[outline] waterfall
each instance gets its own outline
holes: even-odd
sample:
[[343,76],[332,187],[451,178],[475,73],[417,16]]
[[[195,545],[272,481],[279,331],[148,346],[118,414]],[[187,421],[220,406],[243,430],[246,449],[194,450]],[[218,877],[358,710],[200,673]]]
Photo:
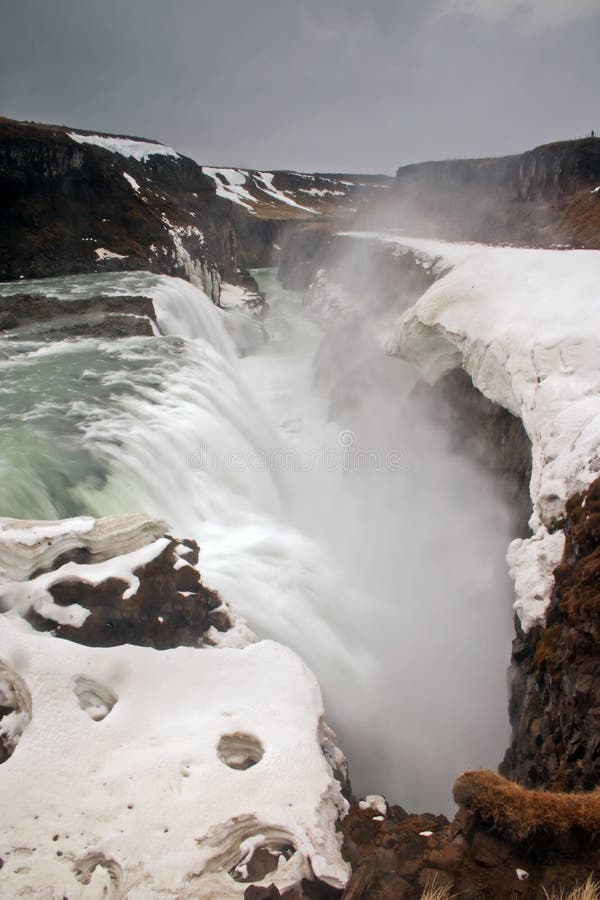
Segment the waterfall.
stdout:
[[[439,504],[430,498],[451,477],[452,502],[460,508],[472,473],[457,466],[451,472],[433,460],[414,477],[348,468],[349,443],[359,434],[328,418],[329,399],[315,387],[313,361],[323,336],[320,327],[306,318],[299,294],[279,288],[271,271],[257,273],[271,307],[266,323],[269,339],[258,351],[240,359],[226,325],[226,312],[215,307],[201,290],[181,280],[141,273],[50,279],[43,284],[47,293],[66,298],[101,292],[151,295],[161,335],[108,341],[90,339],[43,344],[4,338],[0,346],[1,515],[38,518],[144,512],[167,520],[176,534],[197,539],[201,547],[200,567],[205,583],[220,590],[261,637],[272,637],[294,648],[313,669],[323,689],[329,716],[351,761],[355,791],[385,791],[394,802],[449,809],[448,768],[495,764],[489,749],[503,744],[497,728],[481,745],[475,726],[491,696],[495,703],[499,655],[482,646],[469,654],[465,636],[473,626],[475,640],[504,626],[506,611],[493,611],[487,596],[504,560],[485,563],[496,508],[484,499],[476,518],[483,528],[461,540],[439,517]],[[394,419],[394,394],[387,393],[369,427],[374,438],[383,436],[377,421]],[[445,582],[424,562],[428,552],[445,561]],[[486,685],[467,703],[463,693],[476,681]],[[473,608],[465,621],[464,603],[452,608],[461,590]],[[445,682],[435,684],[441,663],[450,671]]]

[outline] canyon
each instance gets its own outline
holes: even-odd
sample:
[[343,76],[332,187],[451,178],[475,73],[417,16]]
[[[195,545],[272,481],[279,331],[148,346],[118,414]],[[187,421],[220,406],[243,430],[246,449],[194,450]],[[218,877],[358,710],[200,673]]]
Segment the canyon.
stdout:
[[[0,882],[41,897],[49,884],[67,896],[287,897],[412,898],[437,885],[471,898],[544,897],[544,889],[571,888],[600,870],[599,817],[592,800],[600,775],[597,660],[599,375],[594,303],[600,274],[600,140],[592,138],[541,147],[516,157],[424,163],[384,176],[255,171],[202,166],[153,141],[0,119],[0,315],[4,401],[1,569],[0,782],[7,818],[0,845]],[[95,799],[96,827],[66,797],[72,778]],[[65,740],[89,747],[75,770],[64,763]],[[577,805],[573,815],[544,818],[545,803]],[[503,557],[506,549],[515,594],[512,598]],[[167,823],[163,811],[176,795],[176,809]],[[10,801],[17,783],[23,808]],[[34,774],[47,770],[41,793]]]

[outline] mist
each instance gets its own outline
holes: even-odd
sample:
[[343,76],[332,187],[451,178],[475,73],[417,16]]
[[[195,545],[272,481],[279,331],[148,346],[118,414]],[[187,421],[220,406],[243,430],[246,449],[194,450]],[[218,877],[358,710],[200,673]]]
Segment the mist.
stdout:
[[314,363],[314,380],[339,430],[339,445],[345,448],[340,471],[298,482],[291,506],[297,525],[317,542],[331,564],[341,571],[344,582],[363,597],[363,608],[347,610],[353,636],[374,663],[364,674],[365,695],[356,696],[354,686],[335,685],[316,668],[324,689],[328,716],[349,759],[352,787],[357,794],[379,792],[410,810],[452,810],[450,787],[465,768],[496,767],[509,740],[507,677],[512,631],[512,591],[505,560],[506,547],[515,534],[513,517],[490,474],[457,450],[436,417],[435,404],[422,404],[415,388],[420,375],[413,366],[385,355],[384,345],[404,307],[414,301],[415,283],[388,278],[374,249],[350,238],[329,269],[307,292],[305,306],[325,330]]

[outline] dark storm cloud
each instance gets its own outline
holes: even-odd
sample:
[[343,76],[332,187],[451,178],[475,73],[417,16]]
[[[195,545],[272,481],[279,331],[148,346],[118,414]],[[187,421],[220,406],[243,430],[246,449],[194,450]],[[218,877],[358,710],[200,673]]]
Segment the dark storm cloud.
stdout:
[[0,39],[0,112],[16,118],[63,123],[77,127],[157,137],[202,162],[275,168],[392,172],[397,164],[424,159],[513,152],[550,140],[581,135],[600,126],[597,90],[599,72],[600,0],[360,0],[169,0],[22,0],[18,3],[1,0]]

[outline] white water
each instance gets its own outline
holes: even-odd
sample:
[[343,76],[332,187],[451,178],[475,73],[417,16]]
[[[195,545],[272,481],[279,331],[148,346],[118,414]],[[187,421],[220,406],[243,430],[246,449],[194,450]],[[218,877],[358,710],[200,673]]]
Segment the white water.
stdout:
[[142,511],[166,518],[178,535],[196,537],[201,545],[201,569],[206,583],[221,590],[261,636],[271,636],[293,647],[312,666],[323,688],[330,718],[351,761],[354,789],[363,793],[380,791],[406,806],[448,809],[450,780],[467,766],[494,765],[507,737],[504,679],[510,636],[510,602],[504,579],[504,538],[496,501],[479,475],[435,448],[418,446],[404,431],[389,390],[360,422],[377,454],[398,447],[412,468],[348,471],[347,433],[327,418],[328,399],[315,388],[312,362],[322,336],[318,327],[306,319],[299,295],[279,289],[271,272],[258,273],[272,309],[266,322],[270,339],[257,353],[239,360],[225,326],[226,316],[189,284],[142,274],[52,280],[43,287],[65,297],[99,290],[151,294],[157,304],[159,325],[170,336],[109,341],[85,340],[44,345],[4,340],[0,344],[0,402],[5,415],[0,429],[3,475],[0,485],[0,514],[33,518]]

